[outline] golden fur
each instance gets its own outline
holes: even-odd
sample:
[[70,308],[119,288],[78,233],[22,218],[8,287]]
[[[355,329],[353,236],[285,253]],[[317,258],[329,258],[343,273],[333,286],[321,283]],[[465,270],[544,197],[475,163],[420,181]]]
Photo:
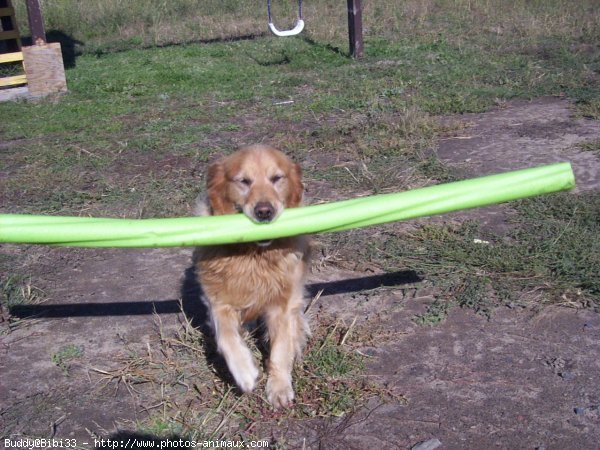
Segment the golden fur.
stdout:
[[[309,258],[309,244],[307,236],[300,236],[264,242],[201,247],[196,251],[195,261],[200,281],[210,312],[217,345],[241,391],[248,392],[254,389],[259,373],[250,351],[242,339],[240,332],[242,323],[260,318],[265,322],[270,344],[270,352],[268,363],[267,398],[274,407],[285,407],[290,405],[294,397],[291,376],[294,359],[301,353],[309,328],[303,314],[303,285]],[[258,145],[244,148],[210,166],[207,179],[207,199],[201,207],[203,214],[218,215],[242,212],[255,222],[274,222],[285,207],[296,207],[301,204],[303,191],[300,167],[279,151],[267,146]]]

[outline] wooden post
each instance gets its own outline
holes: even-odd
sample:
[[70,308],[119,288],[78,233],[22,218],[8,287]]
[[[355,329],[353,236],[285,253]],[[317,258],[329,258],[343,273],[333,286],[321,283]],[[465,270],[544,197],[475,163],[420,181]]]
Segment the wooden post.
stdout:
[[26,0],[27,7],[29,26],[31,34],[32,44],[35,45],[42,45],[46,43],[46,38],[43,20],[39,3],[39,0]]
[[361,0],[347,0],[348,12],[349,44],[350,42],[350,55],[355,58],[361,58],[363,55],[363,46],[362,23],[362,11]]

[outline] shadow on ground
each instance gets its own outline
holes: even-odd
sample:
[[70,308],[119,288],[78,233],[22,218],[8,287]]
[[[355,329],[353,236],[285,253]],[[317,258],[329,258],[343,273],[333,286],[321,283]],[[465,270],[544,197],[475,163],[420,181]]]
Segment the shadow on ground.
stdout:
[[[181,300],[175,299],[139,301],[122,301],[106,303],[61,304],[16,305],[9,308],[10,315],[17,318],[50,318],[147,315],[155,314],[176,314],[183,311],[195,327],[203,329],[207,320],[207,312],[205,304],[200,301],[202,290],[197,280],[195,270],[193,266],[186,269],[181,289]],[[350,279],[314,283],[306,285],[309,294],[312,298],[320,292],[322,296],[353,293],[385,287],[399,287],[421,281],[415,271],[399,271],[379,275],[375,275]]]

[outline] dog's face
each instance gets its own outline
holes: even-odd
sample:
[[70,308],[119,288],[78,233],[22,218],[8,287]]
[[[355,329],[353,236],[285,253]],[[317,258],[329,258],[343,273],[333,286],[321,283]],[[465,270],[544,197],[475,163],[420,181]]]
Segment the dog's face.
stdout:
[[252,220],[258,223],[265,223],[275,221],[285,208],[299,206],[302,200],[303,190],[300,167],[281,152],[268,146],[257,145],[244,148],[229,156],[224,158],[210,166],[207,180],[208,196],[211,210],[213,215],[221,215],[242,212]]

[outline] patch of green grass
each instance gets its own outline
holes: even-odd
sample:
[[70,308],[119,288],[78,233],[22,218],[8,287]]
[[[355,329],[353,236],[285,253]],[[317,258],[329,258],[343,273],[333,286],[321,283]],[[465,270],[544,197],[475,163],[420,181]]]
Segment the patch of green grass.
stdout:
[[600,307],[600,261],[598,257],[600,250],[600,192],[592,192],[578,195],[560,194],[521,201],[518,209],[520,213],[519,226],[515,239],[524,241],[523,256],[535,268],[556,281],[557,294],[566,293],[570,296],[577,295],[583,297],[582,301],[588,300]]
[[474,221],[454,226],[428,225],[401,236],[382,234],[364,244],[373,258],[383,262],[387,270],[414,269],[436,287],[436,299],[426,312],[415,319],[420,324],[432,324],[443,320],[451,304],[472,309],[489,317],[495,306],[532,300],[525,293],[537,292],[536,302],[550,302],[581,306],[600,307],[600,283],[597,275],[600,271],[600,239],[600,195],[596,192],[577,194],[555,194],[519,201],[517,205],[518,214],[514,220],[514,229],[506,236],[487,236]]
[[[25,305],[38,304],[45,300],[45,295],[43,291],[32,284],[30,279],[22,274],[22,269],[16,269],[8,264],[4,264],[4,260],[11,262],[5,255],[0,254],[0,268],[4,274],[0,278],[0,316],[2,320],[0,322],[0,335],[11,331],[27,321],[10,316],[10,309],[16,306]],[[14,257],[14,262],[18,259]]]
[[328,416],[341,416],[353,410],[365,400],[365,396],[374,394],[373,387],[365,384],[366,380],[360,375],[364,373],[363,359],[349,347],[340,344],[351,330],[337,323],[323,328],[317,328],[316,336],[311,339],[300,367],[295,371],[297,406],[294,415],[301,417]]
[[600,155],[600,139],[596,139],[596,140],[584,142],[579,145],[580,148],[585,151],[589,151],[594,153]]
[[52,362],[61,369],[66,376],[68,376],[73,360],[77,359],[83,356],[84,351],[82,347],[73,344],[69,344],[60,348],[57,352],[52,355]]
[[429,305],[424,313],[416,315],[414,319],[414,322],[420,325],[432,326],[444,321],[447,316],[450,307],[449,303],[438,298],[436,298],[433,303]]
[[428,178],[434,179],[440,183],[448,183],[458,181],[457,177],[451,171],[448,166],[444,164],[435,156],[429,156],[419,161],[417,168],[422,174]]

